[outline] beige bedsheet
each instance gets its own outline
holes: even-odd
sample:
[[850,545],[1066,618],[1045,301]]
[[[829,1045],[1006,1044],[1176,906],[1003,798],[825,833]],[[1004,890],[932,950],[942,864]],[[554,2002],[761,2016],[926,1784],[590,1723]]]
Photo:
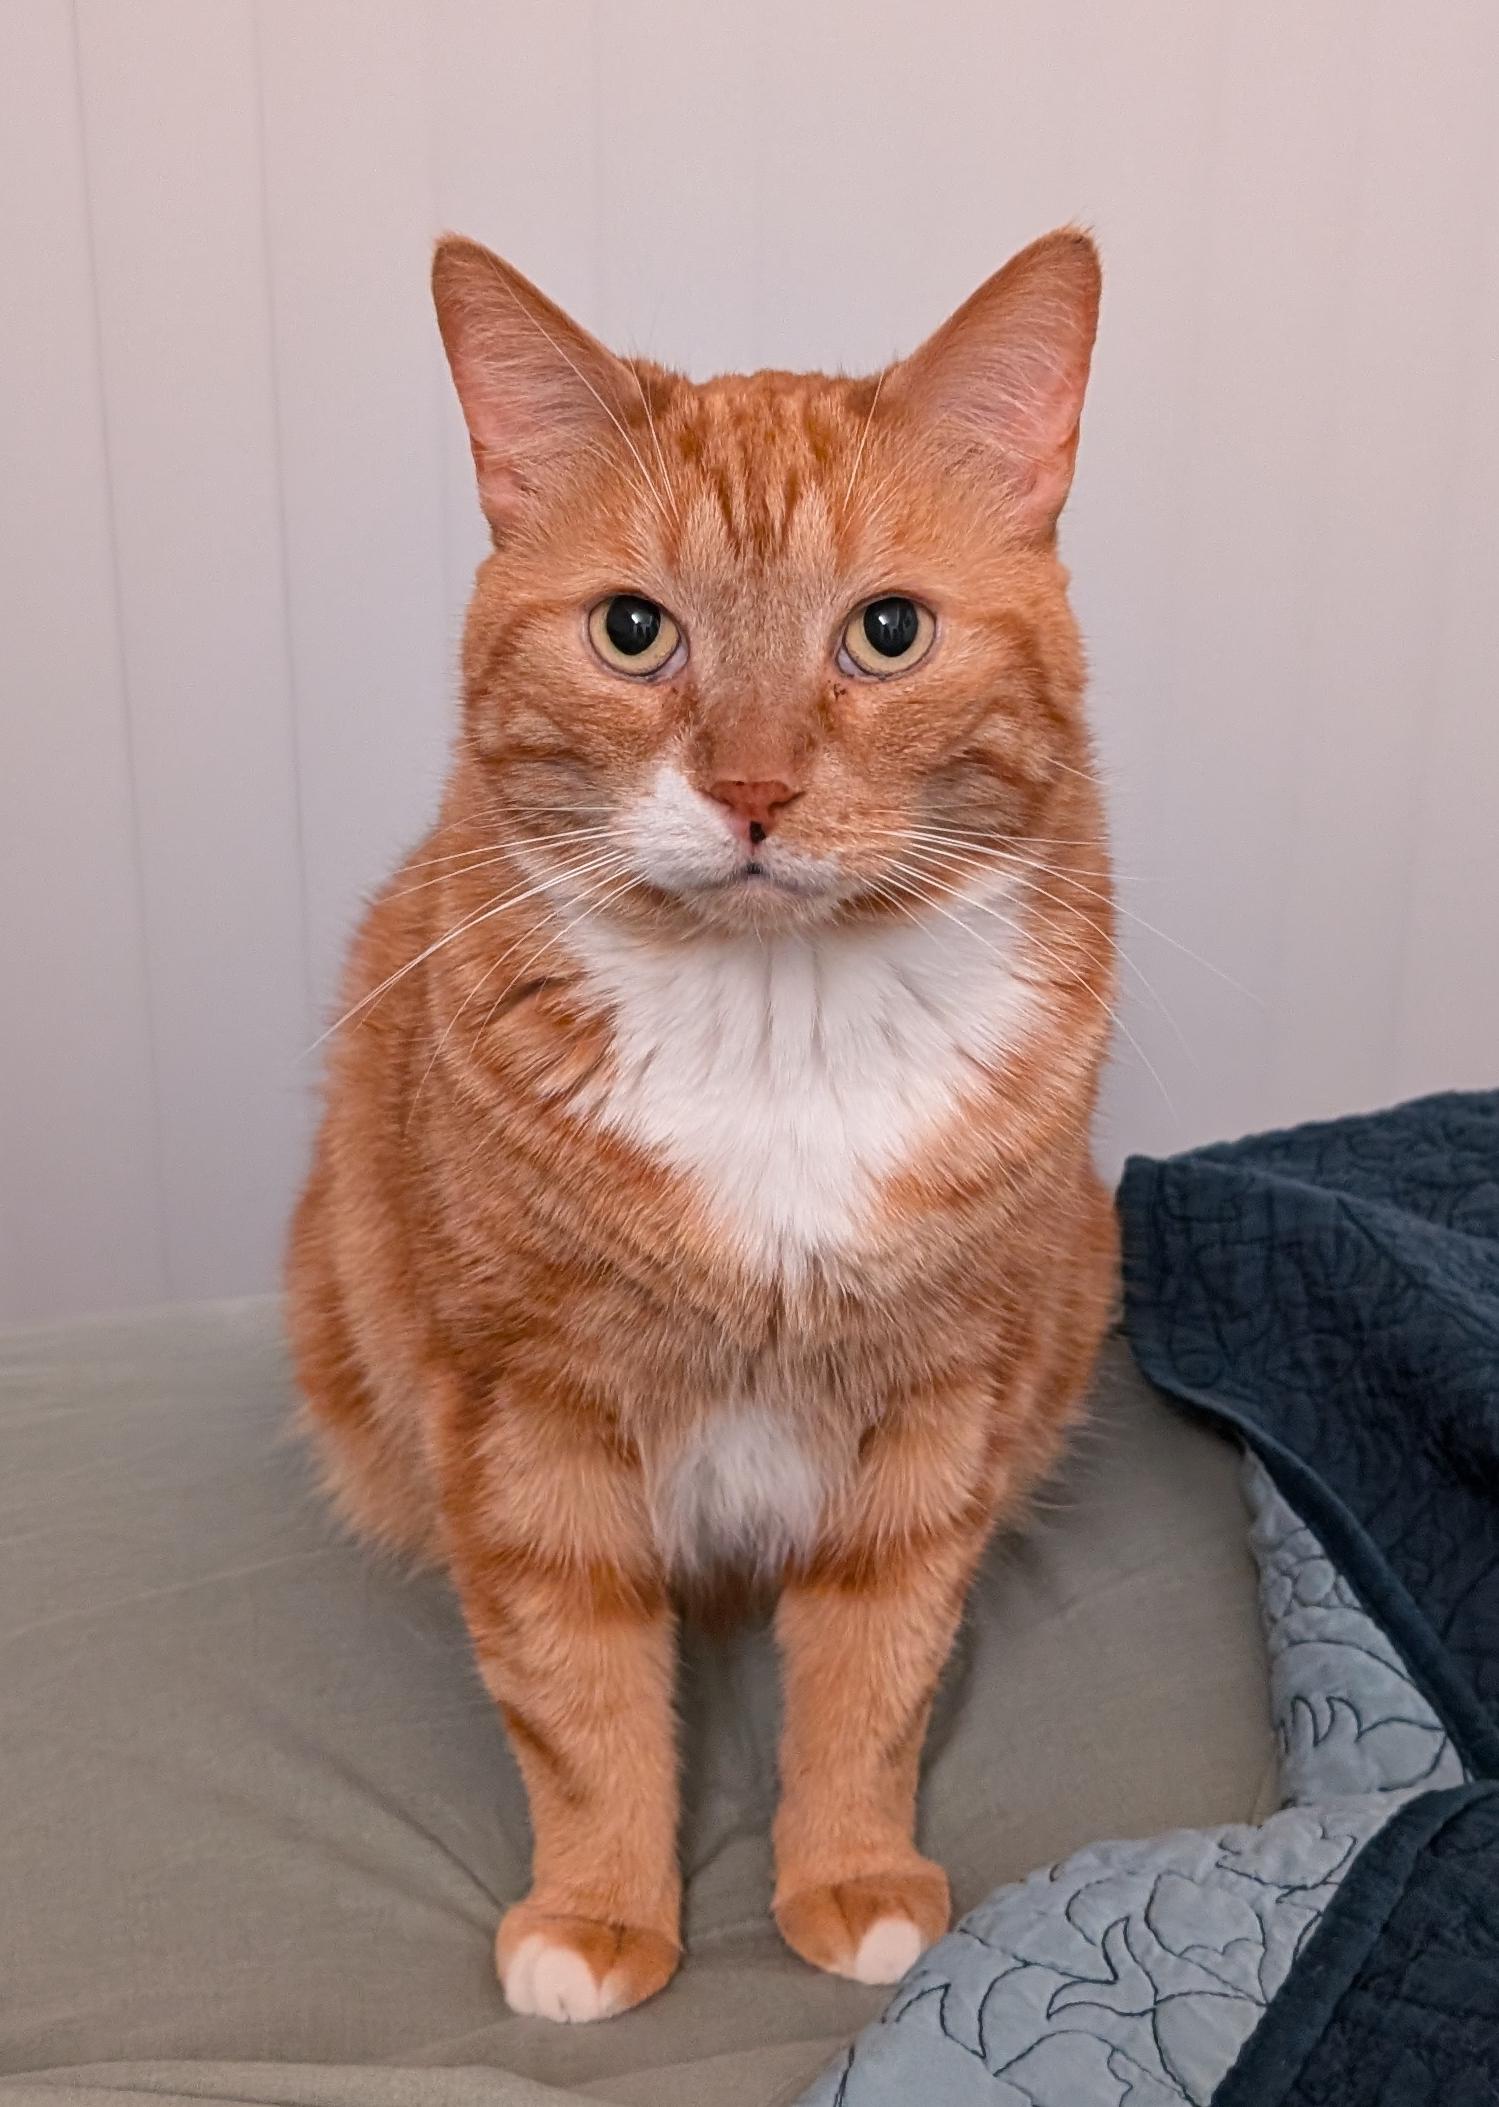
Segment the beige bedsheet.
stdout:
[[[838,2044],[878,2011],[884,1995],[813,1973],[781,1948],[768,1916],[776,1702],[773,1657],[763,1633],[689,1645],[683,1679],[689,1958],[664,1996],[606,2026],[566,2029],[508,2015],[490,1969],[494,1923],[525,1881],[525,1807],[500,1728],[471,1671],[453,1602],[438,1578],[407,1579],[336,1536],[285,1433],[290,1393],[276,1305],[261,1300],[0,1335],[0,2098],[16,2103],[212,2100],[331,2107],[555,2107],[592,2099],[664,2107],[765,2107],[792,2100]],[[937,1710],[924,1785],[924,1844],[950,1868],[958,1907],[1086,1841],[1263,1813],[1273,1781],[1264,1666],[1232,1453],[1159,1403],[1115,1347],[1100,1383],[1095,1418],[1034,1528],[990,1556]]]

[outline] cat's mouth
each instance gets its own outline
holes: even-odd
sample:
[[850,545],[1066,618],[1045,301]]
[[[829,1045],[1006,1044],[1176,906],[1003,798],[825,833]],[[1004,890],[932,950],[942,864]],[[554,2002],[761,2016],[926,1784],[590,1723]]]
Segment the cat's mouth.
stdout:
[[701,879],[678,892],[684,903],[693,902],[699,915],[719,929],[795,927],[835,911],[848,889],[830,873],[782,867],[760,855],[749,855],[725,873]]
[[777,893],[802,900],[824,897],[832,890],[824,879],[813,880],[775,869],[767,862],[757,858],[749,858],[726,876],[708,881],[699,890],[716,892]]

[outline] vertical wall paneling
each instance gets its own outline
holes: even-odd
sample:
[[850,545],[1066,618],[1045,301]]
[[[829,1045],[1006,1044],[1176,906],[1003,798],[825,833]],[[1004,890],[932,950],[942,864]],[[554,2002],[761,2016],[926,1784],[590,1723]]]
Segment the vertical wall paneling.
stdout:
[[1075,210],[1103,245],[1105,277],[1100,344],[1084,419],[1079,471],[1062,532],[1092,671],[1089,705],[1109,800],[1125,957],[1118,999],[1121,1023],[1099,1123],[1099,1152],[1112,1164],[1127,1145],[1172,1148],[1193,1134],[1203,1046],[1226,1024],[1256,1025],[1253,1001],[1175,945],[1187,941],[1170,886],[1190,887],[1203,847],[1163,820],[1158,737],[1182,622],[1182,585],[1161,547],[1192,515],[1192,479],[1199,467],[1204,391],[1212,378],[1199,355],[1229,52],[1222,5],[1196,0],[1150,0],[1141,8],[1097,10],[1075,24],[1068,87],[1090,119],[1074,129]]
[[[428,0],[423,7],[429,47],[432,225],[469,234],[499,251],[592,329],[601,326],[597,220],[599,175],[594,103],[595,47],[608,15],[618,24],[627,11],[607,8],[607,0],[553,0],[544,8],[496,8],[490,0]],[[456,638],[475,565],[486,549],[487,539],[474,492],[471,461],[455,401],[444,377],[440,385],[444,425],[445,549],[450,630]]]
[[[1284,921],[1296,912],[1287,868],[1293,770],[1287,734],[1308,705],[1307,637],[1338,533],[1327,513],[1327,456],[1346,354],[1346,294],[1367,150],[1364,89],[1368,36],[1362,10],[1270,0],[1262,8],[1225,11],[1220,59],[1223,91],[1199,204],[1207,225],[1180,317],[1186,362],[1168,364],[1156,385],[1169,393],[1185,379],[1192,393],[1185,447],[1173,453],[1174,485],[1150,526],[1150,559],[1171,598],[1145,671],[1156,692],[1133,727],[1117,726],[1144,807],[1127,846],[1159,880],[1136,906],[1187,949],[1136,945],[1192,1051],[1191,1064],[1173,1063],[1172,1108],[1137,1090],[1120,1127],[1157,1148],[1180,1147],[1206,1130],[1237,1131],[1293,1114],[1270,1087],[1276,962]],[[1148,391],[1132,412],[1147,439],[1157,419]],[[1099,591],[1110,592],[1107,551],[1093,550]]]
[[[759,213],[762,164],[769,144],[764,119],[766,78],[773,61],[756,0],[703,7],[694,0],[660,0],[651,37],[649,69],[638,67],[638,26],[602,0],[591,50],[597,133],[597,327],[616,349],[653,356],[700,376],[780,359],[773,333],[778,302],[765,300]],[[664,123],[649,121],[641,97],[663,115]],[[694,213],[681,210],[688,193],[699,201]]]
[[1470,261],[1476,282],[1463,359],[1464,377],[1450,410],[1462,438],[1450,488],[1451,531],[1435,600],[1418,782],[1402,831],[1412,863],[1396,1009],[1397,1045],[1393,1065],[1380,1087],[1391,1095],[1407,1095],[1441,1083],[1475,1088],[1493,1084],[1499,1061],[1499,710],[1495,700],[1499,662],[1499,518],[1499,357],[1499,221],[1477,238]]
[[[1490,308],[1481,271],[1494,250],[1494,87],[1499,78],[1499,16],[1480,0],[1418,10],[1387,0],[1369,11],[1364,122],[1367,140],[1337,344],[1319,336],[1319,361],[1336,379],[1328,420],[1329,448],[1315,464],[1321,513],[1315,590],[1299,676],[1301,706],[1284,726],[1291,766],[1283,777],[1287,896],[1271,993],[1275,1098],[1322,1114],[1389,1096],[1396,1070],[1410,886],[1444,823],[1439,810],[1427,810],[1423,837],[1412,834],[1440,726],[1463,708],[1443,691],[1442,641],[1454,555],[1484,546],[1493,578],[1495,491],[1475,489],[1465,467],[1493,438],[1467,421],[1479,362],[1492,364],[1496,347],[1476,334]],[[1475,1017],[1459,982],[1450,993],[1450,1023]],[[1466,925],[1483,912],[1475,893]]]
[[150,1031],[136,858],[130,734],[122,676],[84,161],[70,0],[21,0],[7,11],[0,74],[0,252],[5,266],[5,324],[0,336],[0,915],[0,1310],[18,1317],[153,1298],[166,1292]]
[[319,1005],[331,1002],[345,941],[361,900],[431,818],[448,742],[455,680],[445,597],[437,337],[425,294],[431,239],[427,50],[420,9],[406,0],[261,0],[258,23],[267,230],[292,668],[313,983]]
[[171,1292],[187,1297],[272,1278],[287,1198],[304,1143],[295,1062],[311,1036],[296,755],[292,722],[253,26],[248,1],[78,0],[79,49],[122,618],[122,660],[131,709],[138,838],[162,1112],[161,1160]]
[[1069,79],[1076,62],[1076,0],[926,10],[919,18],[903,0],[810,9],[798,0],[768,0],[764,9],[766,135],[762,148],[766,358],[777,364],[870,370],[914,344],[1023,241],[1083,211],[1074,172],[1077,113]]
[[914,343],[1018,244],[1067,218],[1091,224],[1106,251],[1104,322],[1064,545],[1093,667],[1093,713],[1111,796],[1129,959],[1100,1135],[1103,1161],[1494,1075],[1499,1035],[1499,602],[1494,593],[1499,452],[1498,12],[1488,0],[1262,0],[985,0],[920,11],[909,1],[611,0],[14,0],[0,12],[0,262],[10,294],[0,364],[0,1317],[269,1286],[306,1146],[320,1061],[309,1057],[361,899],[432,814],[456,708],[458,625],[486,535],[426,293],[430,239],[446,225],[488,240],[609,340],[701,373],[759,363],[868,370]]

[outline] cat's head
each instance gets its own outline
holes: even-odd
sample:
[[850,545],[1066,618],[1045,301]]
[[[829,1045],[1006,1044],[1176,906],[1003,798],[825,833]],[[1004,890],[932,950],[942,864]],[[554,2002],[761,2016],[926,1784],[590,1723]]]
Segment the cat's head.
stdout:
[[1086,234],[1064,229],[1030,246],[990,279],[916,352],[869,379],[764,372],[695,383],[643,361],[617,358],[490,251],[453,237],[437,248],[434,296],[496,547],[478,572],[465,640],[464,766],[492,824],[559,900],[682,927],[767,928],[909,912],[912,898],[950,891],[1043,828],[1067,777],[1086,768],[1081,655],[1054,535],[1072,471],[1100,295],[1098,257]]

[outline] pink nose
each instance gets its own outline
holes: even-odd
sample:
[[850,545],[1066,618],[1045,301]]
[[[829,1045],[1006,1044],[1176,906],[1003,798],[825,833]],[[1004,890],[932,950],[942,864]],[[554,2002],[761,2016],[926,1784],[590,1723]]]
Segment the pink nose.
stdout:
[[799,794],[791,785],[779,780],[750,780],[725,778],[708,785],[707,795],[728,809],[745,828],[753,844],[761,841],[771,832],[778,816]]

